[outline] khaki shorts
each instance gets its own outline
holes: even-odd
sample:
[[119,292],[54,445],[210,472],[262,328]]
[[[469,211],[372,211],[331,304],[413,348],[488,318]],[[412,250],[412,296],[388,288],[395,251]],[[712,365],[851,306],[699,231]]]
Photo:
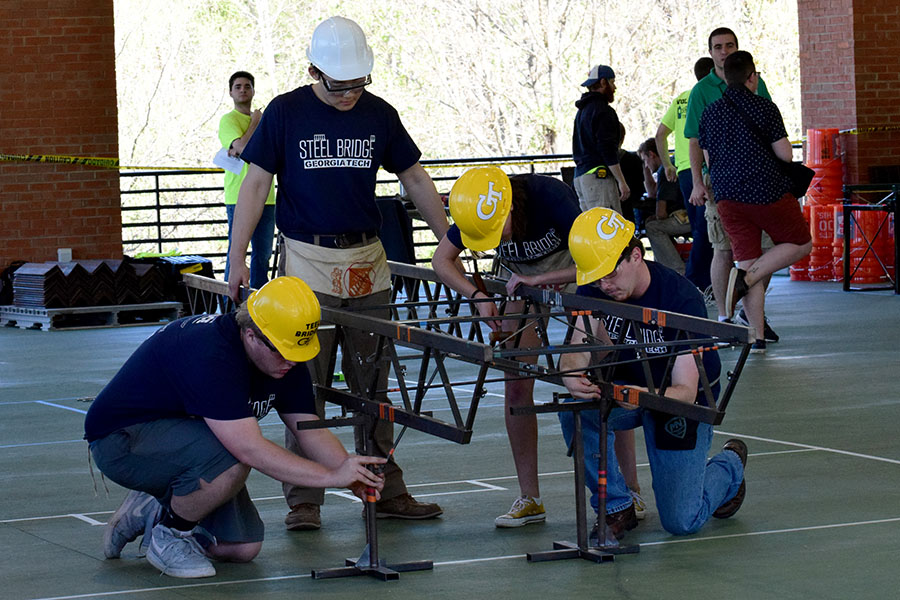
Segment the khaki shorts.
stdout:
[[573,184],[579,200],[580,207],[583,212],[595,207],[609,208],[621,214],[622,210],[619,195],[618,185],[614,177],[608,175],[604,178],[598,178],[595,173],[586,173],[574,179]]

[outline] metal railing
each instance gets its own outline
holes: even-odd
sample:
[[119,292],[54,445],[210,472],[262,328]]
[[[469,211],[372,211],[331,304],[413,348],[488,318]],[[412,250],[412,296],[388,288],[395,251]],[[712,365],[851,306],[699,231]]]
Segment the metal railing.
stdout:
[[[223,200],[223,170],[195,170],[121,171],[121,194],[124,253],[132,256],[140,252],[163,253],[177,250],[184,254],[200,255],[212,260],[216,274],[223,273],[228,241],[228,226]],[[571,163],[571,155],[532,155],[528,156],[458,159],[424,160],[420,163],[428,170],[441,195],[448,193],[450,185],[465,169],[480,165],[496,165],[511,173],[528,172],[559,176],[562,164]],[[414,244],[418,264],[429,262],[437,241],[421,220],[414,219]],[[376,194],[380,197],[403,196],[402,186],[394,176],[376,180]]]

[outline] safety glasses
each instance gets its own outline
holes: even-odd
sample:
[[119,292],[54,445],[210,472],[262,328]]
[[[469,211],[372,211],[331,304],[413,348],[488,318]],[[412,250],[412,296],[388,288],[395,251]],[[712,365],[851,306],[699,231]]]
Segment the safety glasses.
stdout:
[[321,81],[327,92],[334,94],[339,94],[344,95],[350,92],[361,89],[371,84],[371,76],[370,74],[361,80],[354,80],[350,82],[340,82],[330,79],[317,69]]
[[280,355],[280,352],[278,350],[266,336],[262,334],[257,334],[254,331],[254,337],[258,340],[267,348],[271,351],[275,353]]

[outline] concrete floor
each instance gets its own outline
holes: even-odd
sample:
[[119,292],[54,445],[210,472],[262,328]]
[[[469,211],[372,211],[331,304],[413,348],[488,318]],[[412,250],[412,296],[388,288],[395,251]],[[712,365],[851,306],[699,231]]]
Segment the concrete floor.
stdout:
[[[497,531],[491,523],[518,494],[503,423],[501,384],[493,384],[479,411],[471,444],[460,446],[410,430],[396,451],[414,495],[442,503],[444,517],[423,523],[379,521],[380,556],[390,561],[434,560],[434,570],[402,574],[399,581],[385,583],[366,578],[312,581],[309,570],[339,566],[362,551],[365,539],[359,504],[336,491],[328,496],[320,532],[288,533],[281,526],[285,510],[278,483],[254,472],[248,485],[268,530],[261,555],[250,565],[217,564],[217,578],[191,581],[165,578],[127,546],[121,560],[104,560],[100,546],[103,525],[126,492],[96,477],[96,492],[89,472],[87,446],[81,439],[83,415],[88,403],[154,326],[46,332],[0,328],[0,564],[1,598],[292,598],[313,593],[325,599],[388,593],[394,598],[530,598],[599,596],[606,598],[897,598],[900,582],[900,448],[895,428],[900,421],[898,342],[900,338],[900,299],[887,292],[844,293],[838,284],[799,282],[774,277],[767,311],[782,340],[762,356],[751,356],[714,445],[738,435],[750,446],[747,502],[733,519],[709,522],[698,534],[677,539],[661,529],[650,496],[651,514],[626,540],[641,544],[641,551],[602,565],[580,560],[530,564],[524,553],[550,549],[554,540],[575,540],[572,468],[554,415],[539,416],[542,495],[549,514],[546,524]],[[273,416],[261,423],[268,438],[280,441],[282,428]],[[644,450],[638,445],[639,474],[646,490],[650,489]],[[554,388],[539,383],[537,400],[546,399]],[[339,431],[342,441],[352,446],[350,431]],[[731,365],[735,353],[725,350],[722,361]],[[431,406],[439,417],[444,405],[435,399]],[[473,377],[463,365],[459,376]]]

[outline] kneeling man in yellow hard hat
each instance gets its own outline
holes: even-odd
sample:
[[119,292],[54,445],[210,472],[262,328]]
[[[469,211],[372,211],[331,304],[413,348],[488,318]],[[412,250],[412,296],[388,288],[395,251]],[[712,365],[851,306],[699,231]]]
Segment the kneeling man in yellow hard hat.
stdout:
[[[210,559],[239,562],[251,561],[261,550],[264,527],[244,485],[252,467],[286,484],[346,487],[362,498],[368,485],[380,491],[384,480],[365,466],[385,463],[384,458],[350,455],[328,429],[297,430],[297,422],[317,419],[310,376],[306,365],[319,351],[317,333],[321,309],[310,287],[297,277],[279,277],[252,294],[235,314],[190,316],[167,324],[140,346],[93,402],[85,420],[85,433],[94,461],[109,479],[131,490],[104,530],[103,547],[106,558],[118,558],[124,546],[143,532],[147,560],[163,573],[175,577],[209,577],[217,573]],[[298,457],[263,437],[257,422],[274,408],[310,458]]]
[[[728,518],[737,512],[745,497],[744,469],[747,458],[747,446],[739,439],[728,440],[720,453],[706,460],[712,439],[712,425],[654,411],[616,407],[608,415],[607,464],[601,469],[596,451],[600,444],[598,411],[591,411],[583,417],[586,480],[592,494],[591,505],[598,510],[598,472],[608,471],[605,523],[618,540],[638,524],[632,498],[616,459],[614,431],[643,428],[653,480],[652,485],[661,524],[668,532],[678,535],[694,533],[711,517]],[[615,301],[651,309],[707,318],[706,306],[699,290],[687,279],[667,267],[644,259],[644,247],[634,235],[634,224],[608,208],[594,208],[579,215],[570,229],[569,248],[575,262],[579,295]],[[610,342],[610,338],[641,346],[646,358],[639,360],[637,351],[620,351],[618,364],[610,378],[612,382],[646,391],[647,368],[666,396],[689,403],[704,403],[698,368],[692,353],[681,353],[670,372],[667,368],[672,342],[676,342],[678,331],[651,323],[636,323],[608,313],[601,319],[591,318],[591,332],[575,332],[571,344]],[[600,399],[600,389],[581,373],[589,367],[590,353],[562,354],[559,367],[572,374],[563,379],[574,399]],[[714,396],[718,397],[721,365],[717,352],[704,352],[701,357]],[[573,413],[561,412],[559,416],[566,442],[571,445],[574,433]],[[599,522],[591,532],[592,544],[612,542],[596,539]]]

